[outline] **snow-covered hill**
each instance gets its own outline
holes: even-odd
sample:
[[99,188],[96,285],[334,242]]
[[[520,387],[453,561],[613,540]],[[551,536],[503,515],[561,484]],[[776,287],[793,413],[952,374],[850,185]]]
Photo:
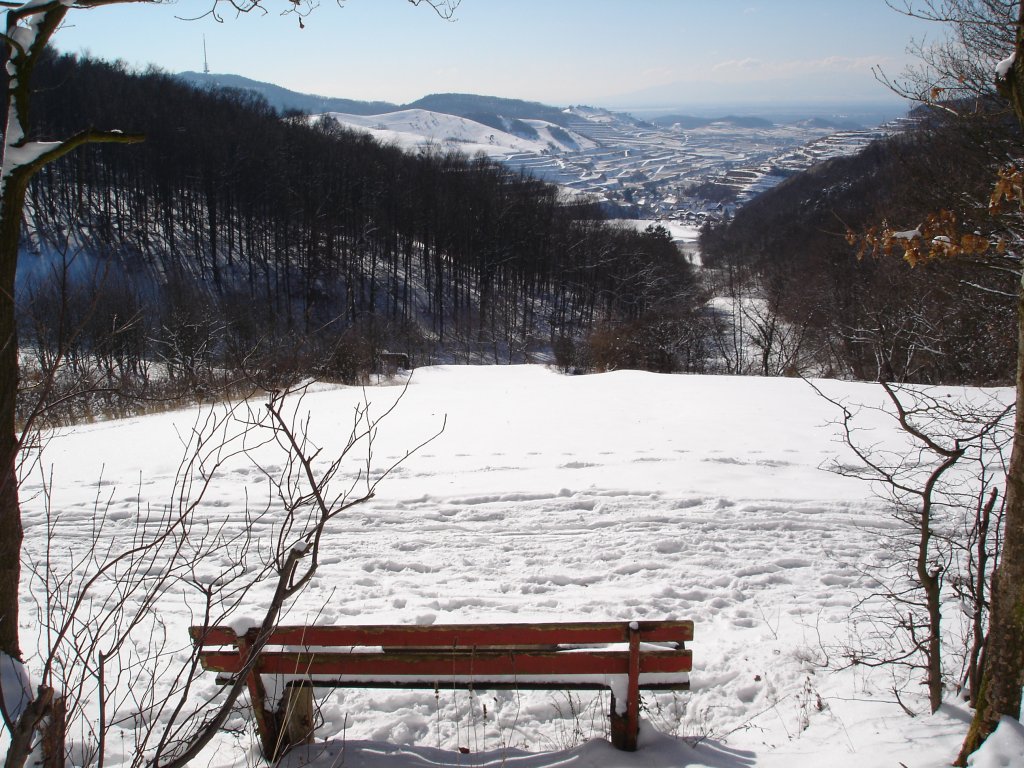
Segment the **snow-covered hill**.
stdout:
[[[872,572],[896,523],[864,483],[822,470],[832,458],[848,460],[836,438],[836,410],[802,380],[616,373],[569,378],[539,366],[432,368],[415,371],[409,387],[319,388],[300,406],[325,457],[344,444],[354,406],[368,402],[377,414],[400,402],[381,427],[367,468],[376,473],[447,423],[441,436],[402,464],[369,504],[352,509],[330,529],[319,575],[287,617],[288,623],[404,623],[689,618],[696,622],[692,692],[646,695],[640,752],[619,754],[602,742],[609,699],[571,692],[324,691],[319,735],[332,741],[292,760],[358,768],[518,765],[522,768],[584,767],[835,768],[935,768],[949,764],[965,730],[966,710],[951,699],[937,714],[908,718],[892,694],[888,669],[828,667],[828,651],[855,634],[850,608],[873,589]],[[114,547],[130,546],[140,515],[164,508],[180,470],[181,442],[207,422],[194,410],[64,429],[46,447],[44,471],[30,475],[24,486],[27,555],[35,564],[50,558],[61,576],[89,566],[82,558],[93,536]],[[234,455],[220,469],[196,514],[216,529],[272,539],[279,511],[256,464]],[[201,588],[240,566],[223,553],[173,584],[156,607],[166,647],[158,663],[184,657],[187,625],[202,613]],[[120,765],[132,758],[132,729],[146,720],[145,701],[132,704],[108,739],[108,766]],[[197,764],[237,767],[252,759],[249,741],[224,734]],[[880,404],[880,389],[870,384],[821,382],[824,391],[848,403]],[[23,637],[36,639],[38,585],[25,591]],[[283,466],[275,447],[254,441],[255,459],[271,473]],[[888,421],[875,413],[865,424],[880,444],[897,440]],[[235,618],[257,612],[270,596],[265,588],[245,595]],[[951,396],[1011,398],[1010,391],[948,390]],[[214,695],[213,675],[204,675],[196,694]],[[925,704],[910,690],[902,702],[923,712]],[[1021,746],[1006,729],[1008,755]],[[140,606],[129,594],[127,617]],[[172,684],[165,671],[157,690]],[[56,535],[47,551],[47,525]],[[227,725],[245,726],[238,714]],[[267,516],[253,518],[269,502]]]
[[406,149],[416,150],[428,147],[457,150],[469,155],[481,153],[491,157],[503,158],[513,153],[543,154],[594,147],[593,142],[578,134],[566,131],[553,124],[540,120],[522,120],[536,132],[538,138],[527,138],[459,116],[419,109],[408,109],[384,114],[367,116],[338,113],[327,114],[346,127],[367,132],[384,143],[394,143]]

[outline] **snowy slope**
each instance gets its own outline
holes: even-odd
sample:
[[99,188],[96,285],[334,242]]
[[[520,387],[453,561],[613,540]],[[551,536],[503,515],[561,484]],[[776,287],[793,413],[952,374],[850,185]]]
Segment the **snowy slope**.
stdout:
[[[849,609],[872,585],[863,568],[875,561],[894,522],[863,483],[821,470],[831,458],[846,458],[836,441],[835,410],[801,380],[658,375],[629,372],[567,378],[540,366],[421,369],[379,434],[369,467],[386,467],[447,422],[442,436],[402,464],[368,505],[354,508],[332,527],[320,574],[287,618],[289,623],[399,623],[688,618],[696,622],[692,692],[646,695],[640,752],[624,755],[599,740],[607,726],[607,696],[533,692],[336,691],[325,694],[319,735],[332,738],[321,753],[291,759],[350,768],[517,765],[521,768],[644,766],[808,768],[935,767],[949,763],[965,731],[965,711],[953,702],[935,715],[909,719],[893,699],[888,672],[860,667],[840,672],[823,666],[828,647],[850,637]],[[61,559],[83,551],[98,505],[108,510],[104,537],[128,537],[140,508],[157,508],[169,499],[182,448],[197,415],[194,410],[78,427],[55,435],[46,450]],[[306,396],[313,437],[330,452],[347,436],[353,406],[367,398],[380,413],[400,397],[400,386],[324,388]],[[259,509],[266,487],[249,461],[236,456],[222,468],[198,513],[213,523],[244,530],[243,509]],[[28,555],[37,561],[44,556],[44,481],[35,473],[24,484]],[[158,609],[169,636],[184,645],[195,593],[175,587]],[[198,765],[241,766],[248,744],[226,736],[207,750]],[[850,402],[881,403],[877,386],[823,381],[827,393]],[[247,596],[241,613],[254,612],[269,598],[265,590]],[[25,637],[32,636],[34,597],[25,593]],[[275,466],[281,458],[265,445],[256,452],[264,466]],[[273,517],[250,529],[257,537],[270,535]],[[130,745],[129,720],[113,745]],[[877,419],[878,441],[896,440]],[[1011,754],[1021,743],[1010,734],[1005,748]],[[210,678],[198,693],[215,692]],[[924,710],[912,694],[904,700]]]
[[408,109],[379,115],[365,116],[329,112],[330,116],[346,127],[367,132],[383,143],[394,143],[408,150],[415,150],[430,146],[455,149],[470,155],[482,153],[498,159],[514,152],[539,153],[591,147],[594,143],[577,134],[570,134],[577,143],[575,147],[565,146],[551,131],[552,124],[539,120],[523,121],[539,132],[539,140],[530,140],[462,117],[420,109]]

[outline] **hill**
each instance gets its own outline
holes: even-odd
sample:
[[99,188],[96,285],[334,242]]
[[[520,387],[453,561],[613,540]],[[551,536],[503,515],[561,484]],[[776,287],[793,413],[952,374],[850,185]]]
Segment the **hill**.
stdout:
[[[999,114],[964,120],[935,117],[887,140],[876,141],[856,155],[832,159],[793,176],[744,205],[728,224],[705,232],[700,241],[706,265],[735,277],[731,291],[755,296],[798,330],[803,350],[828,350],[821,360],[825,370],[844,371],[857,378],[942,382],[1005,383],[1013,380],[1016,365],[1014,271],[1009,265],[953,260],[912,268],[896,258],[859,260],[845,236],[887,223],[911,229],[928,215],[963,200],[987,200],[1000,153],[1015,154],[1018,139]],[[987,232],[1000,225],[981,208],[961,203],[954,211],[964,226]]]
[[[187,71],[175,76],[181,80],[201,89],[231,89],[258,95],[280,113],[299,112],[314,115],[332,113],[340,115],[371,116],[417,111],[430,112],[463,118],[528,141],[554,142],[556,146],[578,148],[574,141],[565,142],[566,135],[557,133],[553,139],[550,130],[542,137],[532,123],[538,121],[562,128],[566,127],[572,119],[563,110],[537,102],[469,94],[432,94],[405,105],[377,101],[369,102],[299,93],[277,85],[230,74],[209,74]],[[513,150],[521,146],[514,141],[503,143]],[[475,148],[465,148],[470,154]]]
[[410,150],[437,148],[451,149],[471,155],[479,153],[500,158],[515,153],[545,154],[551,152],[576,151],[596,146],[594,142],[579,134],[542,120],[491,118],[492,122],[502,126],[497,128],[468,118],[448,113],[412,108],[377,115],[365,116],[329,112],[330,117],[346,127],[366,131],[382,142],[396,144]]
[[357,115],[376,115],[409,110],[422,110],[458,116],[501,130],[518,127],[515,122],[523,120],[542,120],[564,127],[569,119],[563,110],[537,102],[478,95],[453,93],[428,95],[412,103],[401,105],[378,101],[369,102],[299,93],[274,84],[250,79],[242,76],[229,74],[207,74],[187,70],[175,76],[193,86],[206,89],[227,88],[255,93],[265,99],[269,105],[280,112],[298,111],[309,114],[342,113]]
[[494,122],[500,118],[508,120],[543,120],[563,127],[569,123],[569,117],[564,110],[535,102],[469,94],[448,93],[429,95],[407,105],[406,108],[417,108],[461,116],[494,127],[501,127],[501,123]]
[[699,117],[687,115],[668,115],[654,118],[649,121],[654,124],[665,127],[678,127],[684,129],[704,128],[714,124],[720,124],[744,128],[770,128],[774,125],[773,121],[754,116],[742,116],[728,115],[720,117]]
[[264,99],[272,107],[282,113],[295,111],[311,114],[320,114],[326,112],[341,112],[364,115],[368,115],[397,110],[399,106],[387,102],[375,101],[370,102],[308,94],[296,92],[271,83],[259,81],[233,74],[209,74],[191,71],[187,71],[175,75],[181,80],[199,88],[208,89],[226,88],[255,93]]
[[[730,127],[752,129],[771,129],[779,124],[770,120],[755,116],[726,115],[718,117],[704,117],[682,114],[671,114],[652,118],[648,121],[657,126],[687,130],[706,128],[717,124]],[[815,117],[786,122],[787,124],[803,128],[842,131],[852,131],[863,130],[863,126],[851,120]]]
[[864,126],[852,120],[848,120],[828,118],[815,117],[800,121],[795,124],[802,126],[812,128],[821,128],[844,131],[852,131],[863,130]]

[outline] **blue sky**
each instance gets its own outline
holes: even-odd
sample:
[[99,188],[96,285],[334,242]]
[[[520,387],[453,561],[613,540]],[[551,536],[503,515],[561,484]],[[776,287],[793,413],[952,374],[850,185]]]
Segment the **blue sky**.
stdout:
[[323,0],[301,29],[296,16],[279,16],[286,0],[264,0],[270,12],[239,17],[225,10],[222,24],[209,17],[188,21],[209,8],[212,0],[182,0],[167,5],[133,4],[73,12],[54,40],[57,48],[140,65],[154,64],[170,72],[202,69],[204,34],[211,71],[244,75],[308,93],[402,103],[436,92],[470,92],[541,101],[557,105],[584,103],[620,108],[698,104],[880,103],[893,98],[870,74],[873,65],[897,74],[910,60],[905,50],[912,39],[941,36],[942,28],[905,18],[878,0],[462,0],[455,22],[440,21],[427,7],[415,8],[403,0],[348,0],[339,8],[333,0]]

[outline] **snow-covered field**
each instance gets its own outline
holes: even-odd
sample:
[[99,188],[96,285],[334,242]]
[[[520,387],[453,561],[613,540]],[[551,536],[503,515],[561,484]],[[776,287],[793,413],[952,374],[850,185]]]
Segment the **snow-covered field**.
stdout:
[[[875,561],[895,523],[865,484],[821,469],[844,452],[836,440],[835,409],[802,380],[657,375],[630,371],[570,378],[540,366],[440,368],[418,369],[393,413],[379,426],[370,471],[391,465],[445,424],[443,435],[406,460],[379,488],[375,498],[332,524],[320,573],[286,619],[286,623],[429,623],[688,618],[696,622],[691,692],[646,695],[640,751],[620,754],[601,740],[607,726],[608,696],[534,692],[324,691],[320,735],[331,741],[290,760],[325,766],[519,766],[523,768],[639,766],[921,768],[949,764],[959,745],[970,713],[952,700],[935,715],[906,716],[892,695],[892,678],[885,669],[830,669],[823,664],[833,646],[851,638],[850,607],[871,588],[863,569]],[[139,510],[167,503],[180,461],[182,438],[196,422],[195,410],[77,427],[54,436],[45,453],[52,472],[52,509],[61,514],[53,558],[84,550],[97,506],[108,510],[103,536],[125,545]],[[378,414],[396,401],[402,386],[317,388],[305,397],[312,437],[330,454],[348,435],[353,407],[367,397]],[[240,528],[267,488],[246,458],[227,461],[199,510],[204,518]],[[24,486],[27,555],[42,559],[46,527],[40,474],[34,473]],[[169,637],[186,647],[194,593],[172,587],[158,610]],[[224,736],[195,763],[232,767],[252,758],[250,742]],[[871,384],[821,382],[830,395],[850,402],[881,403],[881,391]],[[1024,765],[1024,736],[1000,729],[1002,765]],[[36,604],[25,594],[22,637],[31,638]],[[265,590],[246,596],[244,610],[255,614],[268,596]],[[270,533],[273,515],[251,528],[256,538]],[[925,713],[927,704],[912,695],[903,700]],[[277,460],[263,448],[259,459],[271,468]],[[206,675],[201,693],[213,692],[212,675]]]
[[702,262],[698,242],[700,234],[700,227],[670,219],[614,219],[610,222],[619,226],[635,228],[640,232],[652,225],[664,227],[668,232],[679,249],[694,266],[700,266]]
[[642,231],[650,226],[663,226],[669,233],[675,242],[682,244],[693,244],[699,239],[700,227],[669,219],[611,219],[610,223],[633,228]]

